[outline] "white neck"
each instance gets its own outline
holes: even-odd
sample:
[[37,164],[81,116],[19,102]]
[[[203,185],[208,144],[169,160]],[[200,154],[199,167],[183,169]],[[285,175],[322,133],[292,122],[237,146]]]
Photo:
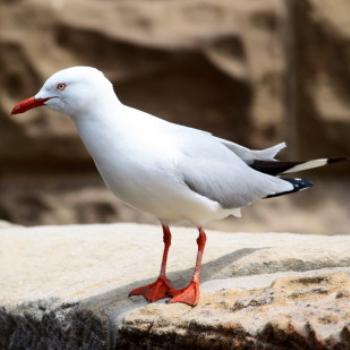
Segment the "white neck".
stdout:
[[119,100],[114,93],[112,94],[102,94],[84,110],[71,114],[70,116],[76,126],[80,136],[85,146],[97,165],[111,150],[117,146],[116,143],[121,136],[124,116],[123,109],[125,107]]

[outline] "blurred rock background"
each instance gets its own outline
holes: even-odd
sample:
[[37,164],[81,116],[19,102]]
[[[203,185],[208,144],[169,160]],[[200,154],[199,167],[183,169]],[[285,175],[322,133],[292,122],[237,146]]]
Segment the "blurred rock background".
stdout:
[[[178,0],[174,1],[158,0],[0,0],[0,219],[26,225],[127,221],[154,222],[153,218],[128,208],[107,191],[98,176],[69,119],[42,108],[22,116],[11,117],[8,112],[16,101],[35,94],[45,79],[55,71],[73,65],[91,65],[103,70],[112,81],[121,101],[172,121],[203,129],[251,147],[262,148],[286,139],[289,148],[281,154],[281,158],[304,159],[311,157],[350,155],[350,2],[346,0]],[[349,233],[350,166],[343,164],[305,174],[317,183],[314,189],[296,195],[263,201],[245,210],[243,219],[226,221],[212,225],[221,229],[251,231],[288,231],[330,233]]]

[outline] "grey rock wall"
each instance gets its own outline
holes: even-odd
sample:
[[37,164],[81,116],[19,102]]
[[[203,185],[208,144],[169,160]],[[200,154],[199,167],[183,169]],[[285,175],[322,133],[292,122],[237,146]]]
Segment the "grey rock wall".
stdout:
[[[116,90],[125,102],[174,121],[209,130],[225,137],[254,146],[261,147],[286,138],[292,141],[292,146],[313,154],[317,152],[348,152],[347,129],[350,122],[348,95],[349,89],[348,40],[350,28],[346,15],[349,4],[346,0],[329,2],[320,0],[296,1],[212,1],[208,0],[167,2],[140,0],[132,2],[98,1],[85,2],[81,0],[54,2],[28,0],[1,3],[0,71],[1,91],[1,140],[6,147],[1,147],[1,159],[8,158],[14,162],[27,157],[32,159],[52,156],[66,167],[72,159],[86,162],[86,155],[67,121],[44,110],[33,111],[30,117],[11,118],[8,113],[13,103],[21,98],[34,94],[45,79],[56,70],[71,65],[86,64],[96,66],[105,71],[115,84]],[[292,139],[295,132],[299,137]]]
[[[350,121],[349,108],[349,40],[348,1],[296,0],[243,1],[238,0],[154,1],[149,0],[125,1],[69,1],[20,0],[0,2],[0,218],[22,224],[39,224],[126,220],[149,222],[153,219],[129,210],[110,196],[99,181],[93,165],[76,134],[69,119],[41,108],[22,116],[10,117],[9,112],[14,103],[36,92],[44,80],[56,70],[73,65],[93,65],[105,71],[123,101],[172,121],[204,129],[252,147],[264,147],[286,139],[290,148],[281,157],[304,159],[310,156],[339,155],[350,154],[348,138]],[[310,197],[319,209],[311,211],[340,226],[334,228],[338,233],[346,230],[345,214],[350,208],[343,203],[342,193],[347,193],[349,166],[338,166],[328,170],[320,170],[321,176],[328,174],[337,183],[328,194]],[[249,220],[260,224],[261,229],[281,229],[272,226],[278,219],[300,209],[299,200],[280,200],[281,205],[276,205],[276,218],[264,220],[266,213],[258,209]],[[316,219],[296,230],[318,232]],[[326,232],[334,229],[326,224],[320,228]],[[292,230],[292,226],[284,226],[282,230]],[[82,198],[79,205],[75,198]]]

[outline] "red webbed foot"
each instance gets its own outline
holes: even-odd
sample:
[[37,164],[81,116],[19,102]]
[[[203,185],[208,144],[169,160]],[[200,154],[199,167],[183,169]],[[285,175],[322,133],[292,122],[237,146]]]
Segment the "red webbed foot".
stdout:
[[192,280],[189,285],[188,284],[185,288],[179,289],[173,289],[173,288],[169,291],[172,297],[169,301],[169,303],[175,303],[179,302],[187,304],[191,306],[193,306],[197,305],[199,300],[200,294],[200,286],[198,281]]
[[169,280],[164,276],[159,276],[157,280],[154,282],[150,284],[133,289],[129,294],[129,296],[143,296],[147,301],[152,302],[165,298],[170,296],[170,290],[172,289]]

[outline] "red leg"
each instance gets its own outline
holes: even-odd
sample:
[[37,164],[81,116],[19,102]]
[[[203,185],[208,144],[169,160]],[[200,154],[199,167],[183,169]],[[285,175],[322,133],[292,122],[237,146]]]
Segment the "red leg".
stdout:
[[142,295],[147,301],[152,302],[156,301],[165,297],[170,296],[169,291],[171,288],[170,283],[166,276],[166,267],[168,255],[169,248],[171,244],[171,233],[169,227],[165,225],[162,225],[163,231],[163,236],[164,248],[160,274],[157,280],[151,284],[140,287],[132,290],[128,295],[131,296]]
[[199,235],[197,239],[198,250],[195,268],[193,276],[191,282],[186,287],[179,290],[173,289],[169,290],[173,298],[170,301],[170,303],[180,302],[185,303],[191,306],[195,306],[198,303],[200,295],[200,275],[202,259],[203,254],[206,242],[206,235],[203,229],[199,227]]

